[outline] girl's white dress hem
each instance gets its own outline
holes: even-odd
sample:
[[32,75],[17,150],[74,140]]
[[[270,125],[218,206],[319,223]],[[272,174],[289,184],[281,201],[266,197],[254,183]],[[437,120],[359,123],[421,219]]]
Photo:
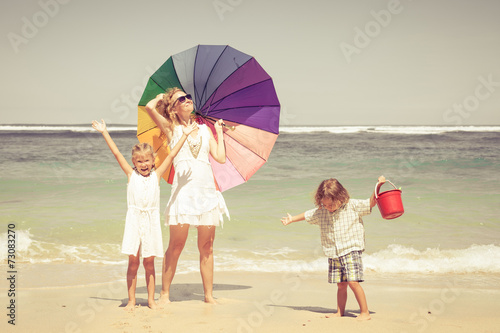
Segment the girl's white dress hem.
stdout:
[[122,253],[136,256],[140,248],[139,256],[146,258],[153,256],[159,257],[163,257],[163,244],[160,217],[159,209],[160,195],[160,189],[157,174],[153,169],[149,176],[145,177],[134,171],[131,176],[127,188],[127,205],[128,207],[125,224],[125,228],[122,245]]

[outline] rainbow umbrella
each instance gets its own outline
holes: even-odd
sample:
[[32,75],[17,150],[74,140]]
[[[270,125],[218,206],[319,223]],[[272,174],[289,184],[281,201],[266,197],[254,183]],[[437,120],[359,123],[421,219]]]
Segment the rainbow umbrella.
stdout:
[[[151,143],[157,153],[158,163],[166,157],[170,150],[165,136],[146,112],[145,105],[152,99],[169,88],[176,87],[193,96],[195,115],[198,122],[207,124],[215,135],[214,123],[219,119],[223,119],[227,126],[223,128],[226,151],[226,163],[220,164],[210,156],[211,163],[217,187],[221,192],[247,181],[267,160],[279,133],[279,122],[280,104],[271,78],[253,57],[226,45],[200,45],[171,56],[150,78],[138,106],[138,121],[137,136],[139,141]],[[164,175],[164,179],[172,183],[174,170],[172,166]]]

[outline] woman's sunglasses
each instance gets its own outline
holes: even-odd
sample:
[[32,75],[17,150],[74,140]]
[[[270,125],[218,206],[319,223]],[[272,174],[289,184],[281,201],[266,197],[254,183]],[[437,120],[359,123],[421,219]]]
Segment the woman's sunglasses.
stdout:
[[182,96],[178,98],[177,97],[176,103],[177,101],[182,104],[183,103],[187,100],[193,101],[192,100],[192,96],[189,94]]

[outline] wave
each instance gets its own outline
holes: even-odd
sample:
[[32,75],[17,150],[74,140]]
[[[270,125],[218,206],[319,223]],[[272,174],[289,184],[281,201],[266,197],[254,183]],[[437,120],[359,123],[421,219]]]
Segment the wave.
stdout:
[[[370,254],[364,253],[362,258],[366,272],[383,273],[441,274],[492,273],[500,273],[500,247],[495,245],[473,245],[465,249],[448,249],[430,248],[423,251],[397,244],[393,244],[383,250]],[[222,256],[218,261],[219,269],[231,271],[236,270],[240,271],[273,272],[323,272],[327,269],[326,258],[320,258],[309,260],[294,260],[287,249],[272,251],[279,254],[275,257],[267,256],[265,260],[261,255],[257,258],[243,258],[232,255]],[[283,253],[288,253],[287,259],[283,259]]]
[[[119,257],[110,259],[110,253],[120,253],[120,245],[116,244],[100,244],[74,245],[60,244],[38,240],[31,234],[30,230],[17,230],[15,234],[16,239],[15,258],[15,263],[28,263],[32,264],[41,263],[90,263],[113,264],[122,264],[127,262],[123,257]],[[0,263],[8,263],[8,252],[0,252]],[[7,243],[7,232],[0,235],[0,243]]]
[[[366,272],[385,273],[441,274],[500,273],[500,247],[496,245],[473,245],[464,249],[449,249],[429,248],[425,250],[418,250],[404,245],[392,244],[385,249],[372,253],[363,253],[363,260]],[[81,263],[115,265],[126,265],[127,260],[120,252],[120,244],[104,244],[72,245],[51,243],[34,239],[29,230],[17,230],[16,235],[16,263]],[[270,272],[320,273],[327,271],[327,263],[325,257],[306,258],[299,252],[287,247],[255,251],[255,249],[218,249],[215,254],[216,258],[215,270],[222,271]],[[196,253],[185,253],[185,259],[179,262],[179,271],[185,272],[194,272],[199,270],[199,263]],[[0,263],[7,264],[7,251],[0,251]],[[6,244],[7,233],[2,233],[0,237],[0,243]]]
[[[440,134],[452,132],[500,132],[500,126],[404,126],[399,126],[280,126],[280,133],[287,133],[291,134],[304,133],[313,133],[324,132],[338,134],[363,133],[398,134],[410,134],[414,135],[423,134]],[[83,125],[0,125],[0,131],[9,132],[68,132],[95,132],[90,125]],[[109,125],[108,129],[110,132],[123,131],[135,132],[137,130],[136,125]]]
[[[87,125],[0,125],[0,131],[9,132],[76,132],[80,133],[91,132],[97,132],[92,129],[90,124]],[[108,125],[108,132],[124,131],[128,131],[135,132],[138,128],[134,125]]]
[[382,273],[435,273],[440,274],[455,273],[459,274],[464,273],[500,273],[500,247],[493,245],[472,245],[468,248],[464,249],[449,249],[429,248],[423,251],[400,245],[394,244],[385,249],[370,255],[370,254],[365,255],[364,262],[366,269],[370,269]]
[[434,134],[440,134],[454,132],[500,132],[500,126],[310,126],[298,127],[288,126],[286,127],[280,127],[280,133],[288,133],[292,134],[303,133],[313,133],[324,132],[338,134],[363,133],[397,134],[421,135]]

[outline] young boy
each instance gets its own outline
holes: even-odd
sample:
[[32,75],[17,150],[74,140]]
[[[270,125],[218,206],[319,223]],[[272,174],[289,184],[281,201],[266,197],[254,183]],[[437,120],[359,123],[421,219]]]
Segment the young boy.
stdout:
[[[371,319],[364,291],[359,283],[363,281],[363,268],[361,254],[365,248],[364,226],[361,217],[370,214],[372,207],[376,206],[375,191],[369,199],[363,200],[351,199],[346,189],[335,179],[331,178],[323,181],[318,188],[315,195],[315,203],[317,207],[295,216],[288,214],[280,220],[285,226],[293,222],[305,220],[311,224],[320,225],[321,238],[324,254],[328,257],[329,267],[329,283],[337,283],[338,288],[337,295],[337,312],[326,317],[339,317],[344,315],[347,298],[347,287],[349,286],[353,292],[360,307],[360,314],[356,319],[365,320]],[[376,191],[385,181],[385,176],[379,176]]]

